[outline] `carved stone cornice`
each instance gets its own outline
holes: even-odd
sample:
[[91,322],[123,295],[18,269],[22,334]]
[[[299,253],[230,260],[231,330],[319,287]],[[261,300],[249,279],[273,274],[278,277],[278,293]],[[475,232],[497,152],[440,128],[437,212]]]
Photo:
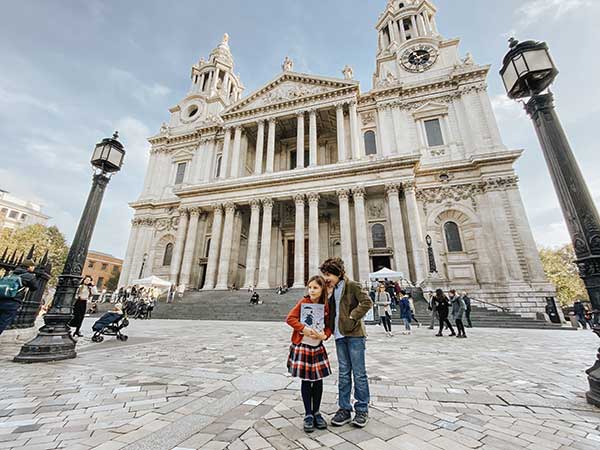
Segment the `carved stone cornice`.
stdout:
[[154,226],[156,230],[160,232],[167,231],[176,230],[178,226],[179,220],[178,216],[172,216],[170,217],[165,217],[156,219]]
[[500,177],[485,179],[483,182],[483,189],[486,191],[501,191],[518,187],[518,176],[509,176],[507,177]]
[[156,221],[156,219],[151,217],[147,217],[141,216],[143,217],[138,217],[133,219],[132,221],[132,225],[133,227],[144,226],[150,227],[154,225]]
[[422,188],[416,191],[416,197],[418,201],[422,202],[425,212],[427,212],[427,208],[429,204],[456,203],[463,201],[470,201],[471,205],[474,210],[478,209],[477,201],[476,197],[484,192],[485,184],[482,182],[476,182],[472,183],[436,186],[434,187]]

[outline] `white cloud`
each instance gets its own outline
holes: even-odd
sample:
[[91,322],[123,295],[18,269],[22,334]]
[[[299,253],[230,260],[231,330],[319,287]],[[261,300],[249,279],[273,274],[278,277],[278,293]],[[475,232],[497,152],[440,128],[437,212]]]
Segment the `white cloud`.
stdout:
[[116,68],[110,68],[108,75],[109,79],[115,83],[119,88],[127,92],[141,103],[146,103],[159,97],[167,96],[172,90],[166,86],[156,83],[147,84],[141,81],[134,75],[128,71]]
[[509,99],[504,93],[499,95],[496,95],[491,98],[491,103],[496,117],[499,122],[503,122],[513,120],[520,120],[526,117],[525,111],[521,102]]
[[520,25],[523,27],[530,25],[543,19],[556,21],[572,11],[579,10],[592,4],[592,0],[531,0],[526,2],[517,10],[517,14],[520,18]]
[[57,105],[50,102],[46,102],[39,98],[23,92],[13,91],[0,86],[0,108],[4,109],[4,107],[12,108],[24,105],[31,107],[35,109],[39,109],[58,115],[62,114]]

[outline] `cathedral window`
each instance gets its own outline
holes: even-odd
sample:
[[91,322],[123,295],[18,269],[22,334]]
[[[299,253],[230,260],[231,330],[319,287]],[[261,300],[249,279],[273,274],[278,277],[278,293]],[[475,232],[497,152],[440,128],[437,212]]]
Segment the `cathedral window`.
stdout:
[[376,155],[377,153],[376,137],[374,131],[373,131],[368,130],[370,131],[368,131],[364,133],[364,137],[365,151],[366,155]]
[[373,248],[383,248],[387,247],[385,228],[382,224],[374,224],[371,229],[373,244]]
[[211,241],[210,237],[207,241],[206,246],[205,253],[204,251],[204,256],[207,257],[209,256]]
[[443,137],[439,118],[438,119],[425,120],[424,125],[427,138],[428,146],[431,147],[444,145]]
[[178,185],[183,183],[186,169],[187,163],[183,162],[184,163],[178,163],[177,165],[175,181],[175,185]]
[[383,30],[382,29],[384,35],[385,45],[386,47],[390,45],[391,42],[390,33],[388,26],[384,27]]
[[449,221],[444,224],[444,231],[448,252],[462,252],[463,250],[460,234],[458,226],[455,222]]
[[221,167],[222,159],[222,155],[219,155],[217,158],[216,163],[215,178],[219,178],[221,173]]
[[168,243],[165,248],[163,259],[163,266],[170,266],[171,264],[173,253],[174,244],[172,243]]

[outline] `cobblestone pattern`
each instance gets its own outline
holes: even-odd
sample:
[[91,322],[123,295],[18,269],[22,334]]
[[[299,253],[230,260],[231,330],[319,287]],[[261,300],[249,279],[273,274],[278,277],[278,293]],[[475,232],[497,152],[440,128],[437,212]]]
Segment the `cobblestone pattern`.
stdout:
[[[372,399],[369,424],[363,430],[347,426],[306,434],[302,430],[302,407],[298,381],[284,375],[290,333],[284,324],[180,321],[133,321],[127,332],[131,337],[125,344],[110,338],[98,345],[85,339],[79,344],[79,356],[75,360],[39,365],[18,365],[9,361],[19,348],[9,344],[0,346],[0,449],[96,449],[109,450],[168,449],[244,450],[249,449],[366,450],[557,449],[600,449],[600,411],[586,404],[583,396],[587,386],[584,369],[591,364],[598,344],[592,333],[559,331],[468,329],[469,339],[435,338],[430,330],[418,329],[410,336],[385,337],[380,327],[370,327],[367,361]],[[336,411],[337,380],[334,343],[327,343],[335,375],[326,379],[322,410],[328,417]]]

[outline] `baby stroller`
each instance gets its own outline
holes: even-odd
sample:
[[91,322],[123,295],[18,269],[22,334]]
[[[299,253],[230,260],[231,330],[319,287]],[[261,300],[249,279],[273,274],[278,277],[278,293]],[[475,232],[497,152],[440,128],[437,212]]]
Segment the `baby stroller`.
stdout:
[[105,314],[93,324],[92,329],[95,332],[91,339],[94,342],[102,342],[104,339],[103,335],[110,336],[116,336],[117,340],[126,341],[129,337],[121,333],[121,330],[129,325],[127,314],[115,311],[105,313]]

